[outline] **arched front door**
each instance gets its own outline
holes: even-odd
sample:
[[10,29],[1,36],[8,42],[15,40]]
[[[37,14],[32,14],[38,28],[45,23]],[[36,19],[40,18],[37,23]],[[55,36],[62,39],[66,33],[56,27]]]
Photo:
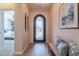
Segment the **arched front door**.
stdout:
[[34,18],[34,42],[45,42],[46,40],[46,18],[42,15],[36,15]]

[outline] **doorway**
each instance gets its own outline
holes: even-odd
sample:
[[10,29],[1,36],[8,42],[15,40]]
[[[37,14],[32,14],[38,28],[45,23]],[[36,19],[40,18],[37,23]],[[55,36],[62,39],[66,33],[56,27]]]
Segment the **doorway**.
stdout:
[[14,14],[15,14],[14,10],[0,10],[1,13],[0,14],[1,20],[0,18],[1,26],[4,26],[0,28],[2,29],[1,33],[2,31],[1,35],[2,35],[1,39],[0,39],[2,43],[1,42],[2,47],[0,47],[1,48],[3,48],[3,52],[4,54],[2,55],[12,55],[14,50]]
[[45,42],[46,40],[46,20],[45,16],[44,16],[40,14],[38,16],[37,14],[34,18],[34,42]]

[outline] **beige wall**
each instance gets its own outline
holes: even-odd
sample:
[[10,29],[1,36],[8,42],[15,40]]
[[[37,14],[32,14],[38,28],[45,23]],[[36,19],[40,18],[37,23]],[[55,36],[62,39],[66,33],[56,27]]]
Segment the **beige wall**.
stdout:
[[30,24],[29,22],[30,27],[29,25],[30,29],[30,42],[33,43],[34,41],[33,33],[34,29],[34,25],[33,27],[34,23],[34,16],[38,14],[41,14],[45,16],[46,18],[46,43],[50,42],[50,24],[49,26],[50,21],[50,17],[49,14],[50,16],[49,10],[45,10],[39,11],[35,10],[31,10],[30,15],[30,22],[29,20]]
[[0,9],[15,9],[15,4],[11,3],[0,3]]
[[58,35],[62,38],[64,39],[62,40],[69,41],[67,42],[72,41],[74,41],[79,47],[79,29],[59,29],[59,8],[61,4],[56,3],[58,4],[54,4],[52,5],[51,14],[51,24],[52,34],[51,32],[52,36],[52,42],[56,35],[57,37]]
[[14,48],[15,48],[14,52],[16,53],[14,54],[22,54],[25,48],[27,48],[29,44],[28,33],[28,31],[25,32],[25,12],[28,16],[29,14],[29,13],[28,9],[27,4],[16,4],[15,7],[15,42],[14,40],[15,44],[14,42],[15,46]]
[[15,10],[15,4],[11,3],[0,3],[0,9],[10,9]]
[[[25,17],[24,18],[25,14],[25,12],[28,17],[29,15],[29,10],[27,4],[22,4],[22,8],[23,16],[23,25],[22,23],[23,30],[22,39],[25,39],[22,41],[22,45],[23,49],[27,47],[28,47],[29,43],[29,33],[26,29],[26,33],[25,31],[25,27],[24,25],[25,23],[25,19],[24,21]],[[29,20],[29,19],[28,18],[28,20]],[[23,26],[24,26],[24,27],[23,28]]]

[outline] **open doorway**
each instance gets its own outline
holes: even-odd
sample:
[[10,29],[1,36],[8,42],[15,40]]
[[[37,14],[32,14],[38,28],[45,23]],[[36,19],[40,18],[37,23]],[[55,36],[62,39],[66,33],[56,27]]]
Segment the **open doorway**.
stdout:
[[14,10],[0,10],[0,40],[1,44],[0,42],[0,48],[1,50],[0,51],[2,52],[0,55],[2,55],[2,54],[5,55],[13,55],[14,47],[14,14],[15,14]]
[[[4,12],[4,48],[6,49],[4,51],[7,53],[7,52],[10,52],[10,55],[13,54],[13,51],[14,51],[14,11],[13,10],[4,10],[3,12]],[[6,52],[6,51],[8,51]],[[9,53],[8,53],[9,54]]]
[[46,18],[42,15],[36,15],[34,18],[34,42],[45,42],[46,40]]

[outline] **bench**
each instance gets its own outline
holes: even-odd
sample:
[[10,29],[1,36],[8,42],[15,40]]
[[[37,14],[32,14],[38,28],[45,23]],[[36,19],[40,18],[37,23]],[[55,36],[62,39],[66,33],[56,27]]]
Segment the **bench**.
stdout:
[[56,48],[55,44],[51,43],[48,44],[49,52],[50,52],[52,56],[59,56],[59,53],[57,47]]

